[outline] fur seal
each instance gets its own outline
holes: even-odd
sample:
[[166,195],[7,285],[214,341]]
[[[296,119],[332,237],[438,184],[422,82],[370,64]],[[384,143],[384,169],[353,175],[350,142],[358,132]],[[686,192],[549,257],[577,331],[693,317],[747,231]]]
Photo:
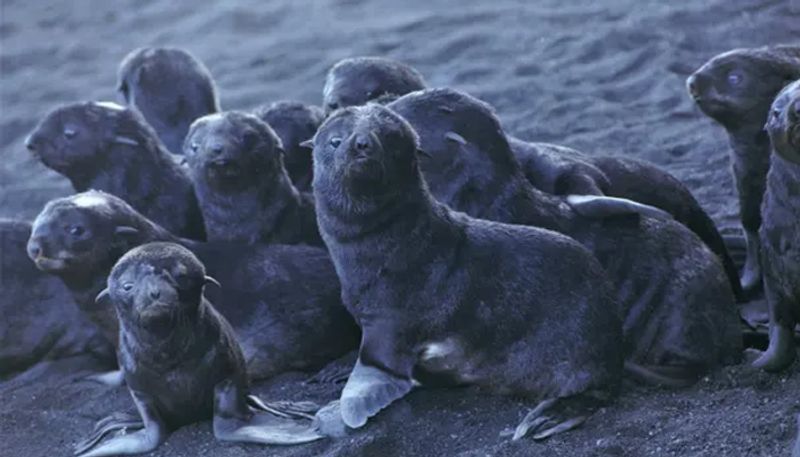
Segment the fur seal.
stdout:
[[761,224],[761,206],[770,160],[769,141],[763,129],[771,103],[782,87],[800,77],[800,46],[771,46],[758,48],[736,49],[717,55],[703,65],[687,79],[687,90],[702,112],[721,125],[727,132],[731,148],[729,153],[740,205],[740,217],[747,241],[747,258],[742,274],[742,285],[747,290],[761,286],[761,268],[759,264],[759,228]]
[[[214,436],[220,440],[269,444],[286,444],[289,437],[292,443],[305,443],[322,437],[295,420],[283,419],[271,413],[269,407],[249,395],[249,384],[243,355],[232,327],[204,296],[204,285],[217,282],[206,274],[203,264],[188,249],[173,243],[149,243],[133,249],[122,257],[112,270],[105,289],[99,294],[113,304],[120,322],[119,343],[120,366],[141,420],[120,419],[117,414],[101,421],[91,437],[77,446],[76,455],[92,457],[148,452],[158,447],[172,431],[184,425],[213,418]],[[142,428],[137,431],[100,442],[104,435],[122,428]],[[306,413],[306,421],[310,426],[310,414]],[[296,414],[298,420],[305,415]]]
[[412,67],[406,64],[395,60],[379,57],[357,57],[340,60],[332,67],[327,74],[323,92],[323,107],[327,115],[339,108],[361,105],[385,95],[402,95],[417,90],[423,89],[427,86],[421,74]]
[[[623,308],[627,372],[640,380],[669,385],[687,385],[714,367],[739,361],[742,338],[731,288],[717,257],[690,231],[675,221],[619,212],[614,201],[606,204],[606,197],[562,198],[539,191],[528,182],[510,148],[497,117],[489,105],[461,92],[449,89],[431,89],[408,94],[386,106],[405,118],[419,134],[421,150],[427,153],[420,158],[420,166],[432,195],[455,210],[485,219],[547,228],[570,236],[590,249],[605,268],[615,286],[617,300]],[[594,206],[591,211],[583,211],[586,205]]]
[[797,225],[800,218],[800,202],[797,198],[800,182],[800,79],[783,89],[773,102],[766,126],[773,150],[762,207],[762,223],[760,228],[761,254],[765,291],[770,313],[770,341],[768,349],[754,362],[754,366],[771,371],[781,370],[789,366],[796,357],[794,330],[800,319],[800,230]]
[[210,73],[204,64],[191,54],[183,49],[142,47],[131,51],[120,63],[117,78],[117,89],[126,104],[138,110],[154,129],[165,146],[174,154],[181,154],[183,142],[192,121],[200,117],[220,110],[216,86]]
[[354,348],[358,340],[358,329],[341,304],[339,283],[329,257],[323,249],[305,246],[289,246],[279,245],[249,246],[241,243],[213,242],[204,243],[178,238],[144,217],[119,198],[95,190],[50,201],[36,218],[28,245],[28,253],[39,268],[60,277],[72,293],[78,306],[104,330],[111,341],[116,341],[117,320],[109,304],[93,299],[102,289],[113,264],[130,249],[148,242],[176,242],[190,249],[222,284],[221,290],[213,289],[207,293],[238,333],[250,374],[255,378],[267,378],[284,371],[316,369]]
[[224,240],[231,241],[323,245],[317,227],[313,199],[310,194],[299,192],[290,180],[283,163],[284,153],[282,143],[271,127],[252,114],[230,111],[201,117],[192,124],[185,143],[185,155],[203,215],[209,240]]
[[313,137],[316,131],[324,119],[325,113],[320,107],[299,102],[282,101],[255,109],[253,114],[268,124],[280,138],[284,148],[284,164],[291,180],[299,191],[310,191],[313,175],[312,154],[308,148],[301,146],[301,143]]
[[[728,275],[737,299],[743,299],[738,272],[723,239],[712,220],[684,185],[667,172],[649,163],[633,159],[604,156],[587,156],[573,149],[546,143],[531,143],[508,136],[511,148],[528,180],[539,190],[556,195],[606,195],[638,202],[664,210],[693,231],[719,256]],[[411,78],[406,75],[420,75],[411,66],[395,60],[360,58],[340,61],[341,70],[329,72],[324,95],[325,100],[336,100],[336,106],[360,105],[370,101],[387,105],[399,97],[427,87],[422,77]]]
[[104,340],[98,329],[79,312],[70,293],[59,280],[38,270],[27,258],[26,244],[31,232],[31,223],[21,221],[0,219],[0,309],[0,313],[3,317],[0,323],[0,379],[8,377],[41,362],[88,354],[100,362],[107,363],[114,360],[114,348]]
[[[417,137],[409,124],[387,108],[375,104],[338,110],[324,122],[314,138],[314,190],[320,229],[341,281],[344,304],[362,327],[363,336],[357,361],[337,404],[343,423],[352,428],[362,427],[368,419],[411,391],[414,381],[481,385],[495,392],[520,395],[543,402],[517,426],[516,439],[529,432],[539,439],[576,427],[592,412],[592,400],[606,399],[616,390],[622,365],[621,329],[617,306],[602,268],[587,250],[573,240],[547,230],[474,219],[433,200],[417,168]],[[562,408],[568,405],[576,407],[571,414]]]
[[102,190],[122,198],[146,216],[177,235],[203,240],[205,236],[202,218],[190,178],[161,143],[151,128],[137,112],[113,103],[103,102],[85,102],[60,106],[46,115],[25,141],[27,149],[46,166],[69,179],[75,191],[82,192],[91,189]]

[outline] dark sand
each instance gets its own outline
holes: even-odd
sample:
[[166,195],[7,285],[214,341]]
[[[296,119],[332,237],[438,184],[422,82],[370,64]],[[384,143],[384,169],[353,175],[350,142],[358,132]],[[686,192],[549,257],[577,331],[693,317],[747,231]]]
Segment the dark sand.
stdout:
[[[0,217],[32,218],[48,199],[70,193],[69,183],[29,158],[23,146],[24,137],[43,114],[60,103],[91,99],[114,99],[115,66],[130,49],[148,44],[187,47],[207,64],[219,84],[223,108],[247,108],[288,97],[319,104],[325,71],[340,58],[358,55],[382,55],[406,61],[421,70],[431,86],[455,86],[495,105],[508,132],[523,138],[560,143],[583,151],[644,158],[664,167],[684,181],[725,232],[737,232],[737,207],[728,167],[725,132],[699,113],[685,94],[684,78],[710,56],[731,48],[797,41],[800,37],[800,8],[791,9],[788,0],[719,0],[684,2],[621,0],[595,1],[360,1],[245,1],[202,6],[199,2],[139,1],[90,1],[54,2],[1,0],[0,15]],[[522,418],[530,404],[515,399],[487,396],[471,389],[417,391],[347,438],[291,448],[228,445],[214,442],[208,422],[178,430],[153,456],[325,455],[602,456],[787,456],[795,433],[794,415],[800,411],[800,377],[797,366],[781,376],[756,373],[742,365],[715,372],[692,388],[674,391],[630,388],[615,404],[593,416],[582,429],[539,443],[528,440],[512,443],[499,434]],[[130,407],[128,392],[79,381],[75,367],[92,365],[79,359],[38,366],[25,375],[0,384],[0,456],[70,455],[71,445],[90,431],[93,422],[111,411]],[[331,400],[341,386],[303,385],[301,374],[289,374],[255,389],[266,398]]]

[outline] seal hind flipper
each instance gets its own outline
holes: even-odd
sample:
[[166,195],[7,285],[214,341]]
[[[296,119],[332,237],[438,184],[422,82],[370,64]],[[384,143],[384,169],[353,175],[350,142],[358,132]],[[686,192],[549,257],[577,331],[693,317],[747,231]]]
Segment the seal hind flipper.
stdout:
[[526,415],[515,430],[512,440],[516,441],[533,432],[533,440],[543,440],[553,435],[574,429],[584,423],[596,409],[606,402],[608,395],[600,391],[588,391],[574,396],[561,398],[551,398],[543,400],[531,411]]
[[[117,436],[107,441],[97,444],[98,439],[93,441],[92,447],[86,448],[79,448],[75,449],[75,455],[81,457],[97,457],[145,453],[153,450],[166,439],[168,433],[166,425],[160,417],[152,400],[145,394],[131,390],[131,395],[142,419],[143,428],[131,434]],[[90,440],[86,440],[80,444],[91,441],[91,436]],[[112,427],[112,423],[105,426]]]
[[127,412],[116,412],[97,422],[94,429],[89,437],[77,443],[74,447],[75,454],[80,454],[96,446],[107,434],[117,431],[127,432],[128,429],[139,429],[144,427],[144,423],[135,413]]
[[229,379],[218,384],[215,388],[213,427],[215,438],[224,441],[290,445],[307,443],[325,437],[316,430],[312,421],[314,412],[320,407],[310,402],[293,403],[287,402],[265,403],[253,395],[245,395],[241,386]]
[[401,378],[386,371],[363,363],[359,357],[340,397],[342,418],[347,426],[351,428],[358,428],[364,425],[369,418],[410,392],[413,386],[412,380]]
[[593,218],[603,218],[624,215],[630,215],[637,214],[651,217],[663,220],[669,220],[673,219],[672,215],[665,211],[655,207],[630,200],[622,198],[592,195],[568,195],[565,200],[577,213],[583,216]]
[[794,341],[794,332],[789,328],[783,325],[771,323],[770,328],[769,345],[768,349],[761,354],[761,356],[752,363],[753,367],[773,372],[783,370],[793,362],[796,357],[796,351]]

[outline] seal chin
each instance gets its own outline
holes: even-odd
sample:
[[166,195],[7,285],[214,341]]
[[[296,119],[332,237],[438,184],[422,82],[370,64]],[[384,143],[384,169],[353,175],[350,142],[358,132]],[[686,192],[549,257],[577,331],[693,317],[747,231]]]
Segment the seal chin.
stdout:
[[45,272],[54,273],[66,270],[68,266],[68,260],[66,259],[53,258],[42,256],[38,256],[34,261],[34,262],[38,269]]
[[145,327],[157,326],[165,324],[171,321],[175,308],[174,306],[161,302],[156,302],[148,305],[139,312],[139,319]]

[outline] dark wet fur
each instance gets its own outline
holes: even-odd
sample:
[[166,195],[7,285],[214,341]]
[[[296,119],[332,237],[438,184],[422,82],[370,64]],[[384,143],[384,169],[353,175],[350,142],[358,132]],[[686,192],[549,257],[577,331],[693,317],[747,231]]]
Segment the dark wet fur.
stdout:
[[[388,106],[406,118],[420,133],[421,148],[428,153],[420,158],[420,165],[433,195],[440,201],[472,216],[509,223],[529,225],[551,229],[571,236],[589,248],[605,267],[615,285],[616,296],[624,310],[627,360],[644,366],[689,366],[695,377],[712,367],[737,361],[741,350],[741,336],[732,292],[719,261],[693,233],[674,221],[661,221],[636,215],[601,219],[587,219],[579,216],[559,198],[539,191],[528,182],[510,148],[497,118],[489,106],[465,94],[450,89],[433,89],[406,95]],[[456,132],[464,143],[446,137],[446,132]]]
[[[139,214],[123,201],[107,194],[95,193],[106,197],[110,203],[107,207],[77,208],[69,197],[49,202],[35,223],[34,233],[45,251],[54,251],[65,248],[73,252],[90,247],[86,256],[68,272],[60,275],[73,292],[80,309],[97,315],[96,320],[104,324],[109,333],[116,331],[116,320],[108,303],[95,304],[94,298],[100,291],[113,264],[128,250],[145,243],[159,241],[177,242],[191,249],[207,267],[210,274],[220,281],[222,288],[209,287],[207,295],[236,330],[243,348],[249,371],[255,378],[266,378],[283,371],[315,369],[354,348],[358,339],[358,330],[341,304],[339,283],[329,257],[323,249],[305,246],[261,245],[251,246],[240,243],[220,242],[196,242],[176,237]],[[55,230],[62,222],[80,223],[86,226],[86,240],[77,243]],[[134,228],[123,233],[115,233],[117,226]]]
[[[423,181],[416,163],[417,138],[410,126],[391,111],[377,105],[339,110],[325,122],[315,137],[315,193],[320,227],[342,283],[344,302],[364,330],[359,358],[362,363],[407,381],[433,374],[439,379],[483,385],[493,391],[535,398],[575,396],[589,389],[615,390],[621,369],[620,322],[611,290],[602,268],[586,250],[569,238],[544,230],[475,219],[453,211],[433,199]],[[442,364],[420,360],[426,342],[439,341],[454,337],[458,349]],[[360,159],[351,145],[371,137],[365,159]],[[333,137],[341,138],[341,147],[329,146]]]
[[0,328],[0,378],[4,378],[26,369],[40,362],[65,358],[82,354],[89,354],[106,363],[114,360],[114,348],[106,342],[96,327],[79,312],[70,293],[58,278],[39,271],[26,255],[26,244],[31,232],[31,223],[0,219],[0,310],[2,321]]
[[312,149],[299,145],[301,143],[312,138],[326,116],[320,107],[299,102],[281,101],[254,110],[254,114],[268,124],[280,138],[284,149],[284,165],[294,185],[301,191],[310,191],[313,178]]
[[[39,124],[27,140],[33,154],[47,166],[68,178],[77,192],[93,189],[105,191],[122,198],[143,214],[174,233],[193,239],[205,239],[203,221],[189,176],[164,147],[152,129],[138,113],[130,109],[114,109],[91,102],[64,105],[50,112]],[[65,138],[65,128],[76,132],[73,138]]]
[[202,62],[185,50],[174,48],[146,48],[137,49],[129,53],[119,65],[117,80],[117,89],[127,104],[138,110],[155,130],[161,140],[173,154],[181,154],[183,141],[192,122],[201,116],[220,111],[215,83],[209,71]]

